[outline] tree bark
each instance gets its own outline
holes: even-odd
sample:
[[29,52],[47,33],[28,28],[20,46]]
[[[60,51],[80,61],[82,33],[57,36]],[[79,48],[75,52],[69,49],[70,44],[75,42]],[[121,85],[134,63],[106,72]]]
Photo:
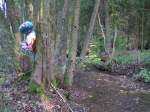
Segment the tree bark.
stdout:
[[106,35],[106,52],[109,56],[110,58],[111,54],[112,47],[111,36],[111,32],[110,21],[111,23],[109,12],[108,0],[106,2],[105,12],[106,10],[105,14],[106,13],[105,21]]
[[76,58],[77,50],[78,40],[78,36],[79,24],[80,10],[80,0],[76,0],[76,5],[74,15],[75,16],[74,21],[74,26],[75,26],[73,31],[72,34],[72,48],[71,61],[70,65],[68,69],[68,86],[71,86],[73,82],[73,75],[75,70]]
[[111,62],[114,57],[116,48],[116,44],[117,36],[118,32],[117,25],[115,25],[114,30],[114,35],[113,46],[112,53],[110,59]]
[[[38,51],[37,56],[37,63],[35,67],[35,70],[33,76],[33,80],[34,80],[38,83],[45,86],[50,85],[51,81],[55,79],[54,67],[55,65],[54,61],[55,57],[54,58],[55,50],[55,43],[56,43],[55,39],[56,35],[54,34],[56,33],[55,26],[56,28],[55,21],[55,17],[54,13],[55,9],[55,5],[53,8],[51,5],[55,3],[51,3],[56,1],[52,1],[46,0],[45,1],[41,1],[41,8],[37,15],[36,13],[35,15],[37,16],[40,15],[41,20],[42,20],[39,27],[40,27],[39,30],[44,33],[42,33],[41,37],[38,37],[38,43],[37,47]],[[42,14],[41,12],[42,10]]]
[[102,35],[104,39],[104,49],[106,53],[106,37],[103,26],[101,22],[100,16],[98,14],[98,20],[101,30]]
[[68,18],[69,4],[69,0],[65,0],[64,3],[63,10],[61,11],[62,13],[60,21],[61,21],[60,28],[61,26],[60,34],[60,38],[58,38],[58,43],[57,41],[58,47],[56,50],[57,52],[56,57],[58,57],[54,59],[57,60],[54,62],[58,62],[56,64],[55,70],[57,73],[57,79],[61,81],[61,85],[63,83],[64,77],[66,70],[67,59],[66,55],[67,49],[67,35],[68,31],[67,33],[68,29]]

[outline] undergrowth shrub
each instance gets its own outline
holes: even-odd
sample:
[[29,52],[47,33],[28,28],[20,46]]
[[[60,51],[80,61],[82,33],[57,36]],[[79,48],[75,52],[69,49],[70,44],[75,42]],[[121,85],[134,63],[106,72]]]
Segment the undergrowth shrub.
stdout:
[[39,94],[41,96],[46,96],[46,94],[44,88],[43,88],[38,84],[34,82],[31,82],[28,87],[28,89],[29,93],[34,94]]
[[139,63],[141,63],[150,64],[150,51],[148,50],[145,51],[141,51],[143,52],[137,51],[132,51],[125,54],[120,54],[119,56],[115,57],[115,59],[118,63],[123,64]]
[[20,76],[21,81],[22,80],[26,80],[29,81],[31,77],[32,73],[32,71],[28,71],[24,73],[22,74],[24,75]]
[[146,68],[141,68],[139,72],[140,73],[138,73],[134,76],[136,79],[141,80],[141,79],[145,82],[150,82],[150,70]]
[[141,53],[141,59],[143,59],[143,62],[146,64],[150,64],[150,50],[146,50],[142,52]]
[[0,76],[0,85],[1,85],[5,82],[5,78]]

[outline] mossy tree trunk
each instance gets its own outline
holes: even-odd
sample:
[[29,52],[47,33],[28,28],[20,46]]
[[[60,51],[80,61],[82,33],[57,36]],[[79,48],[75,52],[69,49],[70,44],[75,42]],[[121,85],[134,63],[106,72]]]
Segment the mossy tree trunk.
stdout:
[[77,50],[78,42],[78,37],[79,25],[80,11],[80,0],[76,0],[76,5],[74,15],[74,26],[75,26],[72,33],[72,50],[71,54],[70,63],[68,67],[69,67],[68,70],[68,74],[67,72],[68,76],[67,75],[68,78],[68,86],[72,86],[73,81],[73,77],[75,69],[76,61]]

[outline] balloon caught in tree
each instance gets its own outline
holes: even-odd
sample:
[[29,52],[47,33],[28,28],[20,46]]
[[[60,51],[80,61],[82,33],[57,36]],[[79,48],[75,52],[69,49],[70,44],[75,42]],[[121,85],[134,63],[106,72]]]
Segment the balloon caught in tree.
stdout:
[[33,23],[31,21],[27,21],[23,23],[22,23],[19,28],[19,32],[20,32],[25,35],[25,37],[22,43],[21,44],[21,49],[23,53],[27,54],[32,56],[33,60],[35,60],[36,50],[36,35],[33,29]]

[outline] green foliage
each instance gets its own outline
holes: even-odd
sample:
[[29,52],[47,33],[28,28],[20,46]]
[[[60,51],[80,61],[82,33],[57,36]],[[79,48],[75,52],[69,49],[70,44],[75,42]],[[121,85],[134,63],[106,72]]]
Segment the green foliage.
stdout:
[[90,21],[94,6],[95,0],[81,0],[81,4],[80,19],[80,29],[79,33],[80,37],[78,41],[78,49],[81,50],[82,48],[83,42],[86,37],[86,36],[88,29]]
[[103,48],[104,50],[103,46],[104,48],[103,43],[103,38],[100,38],[98,35],[97,37],[91,40],[89,48],[89,50],[90,48],[89,55],[96,54],[94,55],[99,56],[100,53]]
[[0,85],[4,83],[5,82],[5,78],[4,77],[0,77]]
[[32,94],[39,94],[41,96],[46,96],[44,89],[38,84],[33,82],[31,82],[28,87],[28,91]]
[[[60,86],[61,86],[62,83],[61,80],[62,79],[56,78],[55,79],[51,81],[54,87],[56,88]],[[68,80],[66,76],[65,76],[64,80],[66,81],[66,84]]]
[[[116,41],[116,47],[118,50],[126,50],[127,47],[129,47],[130,49],[131,43],[128,43],[127,37],[123,37],[123,36],[118,37]],[[127,43],[128,43],[128,44]]]
[[14,54],[13,50],[14,42],[14,37],[13,39],[8,28],[7,23],[6,25],[4,21],[3,23],[3,18],[2,21],[0,24],[0,71],[6,72],[10,72],[14,71],[15,67],[14,66]]
[[65,74],[64,77],[64,84],[67,85],[69,84],[69,77],[68,79],[67,74]]
[[0,108],[0,112],[12,112],[11,108],[10,110],[9,107],[5,107],[1,109]]
[[27,71],[27,72],[23,74],[20,78],[22,80],[30,80],[32,73],[32,71]]
[[52,82],[53,86],[57,88],[59,84],[59,81],[56,79],[52,80]]
[[5,51],[1,48],[0,49],[0,55],[5,55]]
[[125,51],[128,53],[124,54],[125,53],[118,55],[120,56],[115,57],[115,59],[118,63],[123,64],[129,64],[133,62],[136,62],[141,63],[142,62],[146,64],[150,64],[150,51],[148,50],[146,51],[141,52],[139,51],[130,51],[132,52]]
[[100,64],[101,63],[100,58],[99,59],[96,55],[92,54],[94,55],[89,55],[91,56],[87,59],[86,63],[93,64]]
[[120,17],[120,10],[119,1],[115,0],[109,0],[108,4],[109,2],[109,13],[112,19],[112,27],[114,27],[116,25],[120,25],[121,18]]
[[[80,19],[81,22],[79,23],[83,26],[84,25],[88,25],[89,24],[91,15],[93,10],[94,4],[94,0],[81,0],[81,15],[85,15],[83,16],[81,16]],[[86,21],[85,22],[85,20],[86,20]]]
[[144,51],[140,54],[140,56],[141,58],[145,64],[150,64],[150,50],[146,50]]
[[5,107],[0,107],[0,112],[14,112],[7,106],[3,106]]
[[145,68],[141,68],[138,74],[136,75],[135,76],[136,79],[143,79],[145,83],[146,82],[150,82],[150,70],[149,70]]
[[136,58],[134,56],[136,55],[132,54],[129,54],[127,55],[122,55],[115,58],[116,61],[121,64],[130,64],[132,62],[134,62],[132,61]]
[[100,53],[103,48],[103,40],[102,39],[98,37],[98,38],[93,39],[90,43],[89,49],[89,53],[87,59],[88,57],[87,62],[87,63],[98,64],[100,63]]
[[56,7],[57,5],[56,10],[58,11],[62,9],[64,2],[64,0],[60,0],[58,1],[56,0]]

